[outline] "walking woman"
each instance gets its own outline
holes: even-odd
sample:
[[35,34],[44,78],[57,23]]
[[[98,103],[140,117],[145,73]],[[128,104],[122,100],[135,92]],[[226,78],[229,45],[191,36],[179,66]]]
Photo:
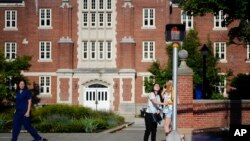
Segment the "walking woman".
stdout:
[[16,109],[13,120],[12,138],[11,141],[17,141],[22,125],[24,125],[25,129],[31,134],[35,141],[47,141],[47,139],[41,137],[37,132],[32,126],[30,122],[30,115],[32,95],[30,91],[27,88],[26,83],[24,80],[20,80],[18,85],[18,89],[16,93]]
[[160,100],[159,91],[160,93],[160,86],[159,84],[155,84],[154,83],[152,92],[149,94],[148,98],[147,109],[145,115],[145,125],[146,129],[144,135],[144,141],[148,141],[148,139],[151,133],[151,141],[156,141],[157,124],[158,123],[153,120],[153,114],[161,112],[159,110],[159,105],[165,105],[168,103],[162,103]]
[[164,129],[166,137],[167,137],[170,131],[171,121],[173,109],[172,107],[173,101],[173,93],[172,80],[168,80],[170,81],[166,81],[166,83],[164,87],[161,95],[164,101],[164,102],[168,103],[168,104],[164,106],[162,111],[164,115]]

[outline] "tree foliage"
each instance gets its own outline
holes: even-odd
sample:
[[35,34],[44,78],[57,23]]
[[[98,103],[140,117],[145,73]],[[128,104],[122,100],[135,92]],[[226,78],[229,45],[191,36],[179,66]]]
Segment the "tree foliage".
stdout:
[[234,21],[239,19],[240,23],[239,26],[230,29],[229,33],[230,41],[233,41],[234,39],[238,39],[245,42],[250,42],[250,21],[249,23],[250,17],[250,1],[248,0],[205,0],[207,1],[201,0],[181,0],[180,5],[181,8],[191,14],[195,16],[198,15],[203,15],[206,13],[211,13],[215,14],[219,12],[221,10],[223,10],[226,25],[228,25]]
[[[194,73],[193,77],[194,77],[193,81],[194,89],[198,84],[202,84],[203,82],[203,63],[202,56],[200,52],[199,48],[201,45],[199,40],[197,31],[193,30],[189,30],[188,34],[187,34],[182,46],[182,49],[184,49],[188,51],[187,65],[191,68],[193,69]],[[146,91],[148,92],[152,90],[152,87],[153,83],[158,83],[162,86],[163,86],[166,80],[172,79],[172,66],[173,62],[172,55],[173,49],[171,44],[170,44],[166,46],[166,51],[168,58],[168,64],[165,66],[160,66],[162,65],[158,62],[153,62],[151,66],[148,70],[152,75],[151,79],[145,81],[144,85],[146,86]],[[207,61],[206,65],[207,71],[206,78],[208,82],[207,89],[211,91],[207,91],[208,95],[209,96],[213,95],[212,94],[215,90],[214,86],[221,82],[221,78],[218,76],[219,68],[216,67],[217,63],[217,59],[214,56],[212,52],[212,45],[209,39],[207,45],[209,49],[207,57],[206,56]],[[206,97],[209,98],[211,97]]]
[[30,66],[29,62],[31,59],[31,57],[30,56],[26,56],[18,57],[14,60],[6,60],[3,53],[0,50],[0,103],[4,98],[9,99],[10,99],[13,97],[14,91],[14,84],[16,84],[19,80],[23,78],[23,76],[21,73],[22,70],[28,70],[31,65]]

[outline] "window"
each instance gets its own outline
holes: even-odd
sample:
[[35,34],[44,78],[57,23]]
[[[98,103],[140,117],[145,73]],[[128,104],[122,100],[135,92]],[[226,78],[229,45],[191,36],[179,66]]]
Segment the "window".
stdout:
[[106,28],[106,27],[110,28],[112,25],[112,5],[111,0],[93,0],[87,1],[89,0],[83,0],[82,15],[83,13],[83,27],[86,28],[90,28],[88,27],[95,28]]
[[222,9],[220,12],[219,10],[219,13],[214,16],[214,29],[226,29],[224,16],[225,16],[223,13]]
[[148,61],[153,61],[155,58],[155,42],[151,41],[144,41],[143,44],[143,60]]
[[92,41],[90,42],[91,44],[91,54],[90,52],[91,56],[90,55],[91,59],[91,60],[95,60],[96,58],[96,42]]
[[181,18],[181,23],[185,24],[186,29],[192,29],[193,27],[193,16],[190,15],[186,12],[182,11]]
[[216,90],[216,92],[225,96],[226,96],[226,75],[222,73],[219,74],[219,75],[221,78],[221,82],[219,82],[219,84],[215,86]]
[[111,17],[111,13],[105,13],[107,14],[106,21],[106,27],[111,27],[112,26],[111,22],[112,23],[111,19],[112,21]]
[[88,13],[87,12],[83,12],[83,27],[88,27]]
[[89,60],[87,59],[93,60],[97,60],[95,59],[102,60],[111,60],[112,58],[112,42],[110,41],[93,41],[87,42],[89,41],[83,41],[82,44],[82,59],[85,60]]
[[248,42],[247,47],[247,59],[246,59],[249,63],[250,59],[250,44]]
[[151,91],[151,86],[150,88],[146,88],[145,84],[146,80],[148,82],[154,81],[153,76],[151,75],[144,75],[143,78],[143,82],[141,83],[143,83],[142,87],[143,85],[142,90],[144,96],[149,95],[149,94]]
[[91,13],[91,27],[96,27],[96,13]]
[[40,54],[39,59],[42,60],[51,60],[51,42],[49,41],[41,41],[40,43],[39,41]]
[[106,44],[106,58],[107,60],[111,60],[112,58],[112,45],[111,41],[107,41]]
[[104,17],[103,13],[99,13],[99,27],[104,27]]
[[220,62],[222,62],[226,63],[226,43],[224,42],[215,42],[214,45],[214,51],[215,57],[219,59]]
[[40,84],[40,94],[47,94],[47,95],[51,93],[51,77],[49,76],[40,76],[39,80]]
[[15,42],[6,42],[5,45],[5,58],[8,60],[12,60],[16,59],[16,55],[17,45]]
[[103,41],[99,41],[98,44],[98,58],[99,60],[103,60],[104,58],[104,42]]
[[39,20],[39,26],[42,27],[51,27],[52,25],[52,10],[50,9],[40,9],[39,14],[40,19]]
[[85,60],[89,59],[88,58],[88,43],[89,42],[85,41],[83,43],[82,56],[84,57],[81,57]]
[[111,10],[112,9],[112,5],[111,1],[113,0],[107,0],[107,10]]
[[88,0],[83,0],[83,9],[86,10],[88,9]]
[[6,10],[5,13],[5,28],[17,28],[17,11],[11,10]]
[[151,8],[146,8],[144,9],[143,10],[143,27],[154,27],[155,25],[155,9]]

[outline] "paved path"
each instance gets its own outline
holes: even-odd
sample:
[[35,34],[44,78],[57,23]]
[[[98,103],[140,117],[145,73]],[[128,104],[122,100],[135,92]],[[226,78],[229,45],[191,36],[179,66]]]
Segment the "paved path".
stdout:
[[[144,132],[145,128],[144,123],[144,119],[142,118],[132,118],[128,117],[130,118],[125,118],[127,122],[128,121],[134,124],[129,124],[126,126],[122,126],[119,128],[117,128],[99,133],[40,133],[40,135],[46,138],[50,141],[142,141],[143,139]],[[163,126],[159,124],[157,134],[157,141],[164,141],[164,135]],[[21,133],[18,141],[32,141],[32,138],[29,133]],[[0,141],[10,141],[11,137],[11,133],[0,133]],[[190,134],[186,134],[186,137],[185,141],[191,141],[191,140],[187,138],[191,138]]]

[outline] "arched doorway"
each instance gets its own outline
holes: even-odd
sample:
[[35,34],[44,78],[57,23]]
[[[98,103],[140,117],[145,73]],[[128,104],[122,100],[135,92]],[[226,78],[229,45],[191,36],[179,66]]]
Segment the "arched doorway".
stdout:
[[97,84],[95,84],[89,85],[84,91],[84,97],[83,95],[84,101],[84,106],[88,107],[95,110],[110,110],[110,95],[108,87],[104,85],[95,83]]

